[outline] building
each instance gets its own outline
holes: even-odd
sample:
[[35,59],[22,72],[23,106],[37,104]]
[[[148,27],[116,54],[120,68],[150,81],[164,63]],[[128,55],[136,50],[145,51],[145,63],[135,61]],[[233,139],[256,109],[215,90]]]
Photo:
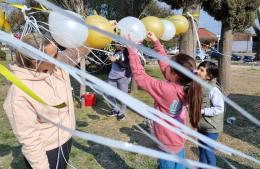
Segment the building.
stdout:
[[202,48],[206,50],[210,48],[215,47],[215,46],[218,42],[218,38],[217,38],[216,34],[215,34],[211,32],[205,28],[199,28],[198,33],[199,37],[202,47]]
[[252,52],[253,45],[253,41],[251,33],[235,33],[233,34],[233,38],[232,51],[235,52]]

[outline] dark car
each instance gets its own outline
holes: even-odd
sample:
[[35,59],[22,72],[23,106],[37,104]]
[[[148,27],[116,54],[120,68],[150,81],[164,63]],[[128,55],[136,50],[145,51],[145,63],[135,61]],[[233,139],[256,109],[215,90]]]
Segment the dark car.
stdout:
[[207,53],[210,57],[212,59],[217,60],[221,57],[221,53],[220,53],[216,50],[210,50],[212,51],[208,51]]
[[234,54],[232,54],[231,59],[231,61],[239,61],[243,58],[241,56]]
[[254,62],[255,60],[256,59],[252,56],[244,56],[243,61],[246,62]]

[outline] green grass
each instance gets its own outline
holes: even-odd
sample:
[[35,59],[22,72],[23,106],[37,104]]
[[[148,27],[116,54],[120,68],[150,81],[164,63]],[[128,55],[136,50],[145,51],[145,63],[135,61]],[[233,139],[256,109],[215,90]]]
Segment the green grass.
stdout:
[[[107,118],[105,110],[109,110],[109,108],[101,96],[97,96],[97,106],[90,108],[86,108],[80,109],[76,108],[76,122],[78,130],[112,138],[118,140],[120,140],[142,145],[152,148],[156,148],[155,144],[140,132],[135,126],[137,124],[143,125],[143,118],[135,112],[127,110],[127,119],[124,121],[117,121],[116,118]],[[76,168],[99,169],[128,169],[132,168],[141,169],[156,169],[157,165],[157,160],[149,157],[114,149],[80,139],[74,138],[72,150],[70,157],[73,164]],[[260,133],[257,127],[232,109],[228,108],[226,116],[235,116],[238,120],[232,125],[225,124],[225,131],[221,135],[219,141],[251,155],[259,159],[260,157]],[[259,114],[254,107],[257,102],[260,102],[260,92],[259,83],[254,82],[259,77],[260,73],[259,69],[244,68],[242,69],[235,68],[238,75],[231,76],[233,84],[231,98],[233,99],[259,119]],[[17,142],[12,131],[7,118],[3,110],[2,106],[0,106],[0,122],[1,126],[0,137],[0,168],[7,169],[7,168],[24,169],[23,157],[20,150],[20,146]],[[239,169],[251,169],[260,168],[260,166],[250,161],[240,158],[227,156],[217,153],[218,157],[218,165],[223,168],[228,168],[220,157],[225,157]],[[152,106],[154,102],[147,93],[141,90],[135,93],[130,94]],[[0,78],[1,89],[0,104],[2,104],[8,90],[9,84],[1,75]],[[196,160],[198,159],[196,146],[192,145],[191,143],[187,143],[186,152],[188,158]],[[163,78],[157,66],[149,66],[146,72],[157,78]],[[105,80],[107,75],[96,75]],[[250,74],[250,76],[246,76],[243,74]],[[5,66],[8,63],[4,62]]]

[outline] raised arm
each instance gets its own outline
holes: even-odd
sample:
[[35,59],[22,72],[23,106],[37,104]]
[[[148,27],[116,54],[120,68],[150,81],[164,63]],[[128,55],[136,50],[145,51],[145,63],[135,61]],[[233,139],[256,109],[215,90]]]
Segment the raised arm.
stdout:
[[[159,40],[153,32],[148,32],[147,35],[148,38],[153,42],[154,50],[158,53],[163,56],[167,56],[166,52],[163,46],[160,42]],[[159,60],[158,61],[160,68],[161,71],[165,78],[166,79],[168,80],[169,79],[168,76],[167,70],[169,66],[167,63]]]
[[81,61],[81,59],[88,55],[90,53],[90,49],[86,48],[88,47],[83,46],[82,47],[71,49],[67,49],[63,51],[60,51],[58,54],[58,55],[57,59],[66,63],[70,65],[75,66]]
[[160,98],[164,98],[164,93],[162,89],[163,81],[158,80],[146,74],[146,73],[142,65],[141,64],[140,59],[138,56],[136,49],[132,48],[130,48],[128,49],[129,53],[129,61],[131,70],[134,78],[138,86],[146,91],[155,99]]

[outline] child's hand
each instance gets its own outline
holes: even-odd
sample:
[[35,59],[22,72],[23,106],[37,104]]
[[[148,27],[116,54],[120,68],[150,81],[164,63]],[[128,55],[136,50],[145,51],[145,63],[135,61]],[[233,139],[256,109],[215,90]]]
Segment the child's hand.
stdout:
[[154,42],[158,40],[158,39],[154,33],[149,31],[147,33],[147,38],[148,38],[152,41]]
[[117,21],[115,20],[111,20],[109,21],[113,28],[114,30],[117,26]]
[[130,33],[128,33],[124,35],[124,37],[127,41],[128,40],[132,41],[132,37],[131,37]]
[[109,56],[109,60],[112,62],[115,62],[117,60],[115,56]]

